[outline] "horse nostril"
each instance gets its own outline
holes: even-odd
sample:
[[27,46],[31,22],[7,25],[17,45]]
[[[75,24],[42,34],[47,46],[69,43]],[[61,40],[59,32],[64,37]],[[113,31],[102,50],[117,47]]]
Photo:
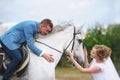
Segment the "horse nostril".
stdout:
[[83,61],[79,63],[81,66],[84,66],[84,62]]
[[71,57],[70,56],[67,52],[66,55],[67,57]]
[[78,39],[79,44],[82,43],[82,39]]
[[77,61],[79,65],[84,66],[84,62],[76,56],[74,56],[75,60]]

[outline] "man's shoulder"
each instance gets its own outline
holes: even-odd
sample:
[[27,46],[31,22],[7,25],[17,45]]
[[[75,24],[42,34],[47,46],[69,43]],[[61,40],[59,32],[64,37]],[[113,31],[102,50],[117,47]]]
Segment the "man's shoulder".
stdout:
[[32,24],[39,23],[36,21],[30,20],[26,20],[19,23],[27,23]]
[[23,27],[28,26],[35,26],[39,24],[39,22],[31,20],[26,20],[24,21],[23,21],[17,24],[16,26],[25,26]]

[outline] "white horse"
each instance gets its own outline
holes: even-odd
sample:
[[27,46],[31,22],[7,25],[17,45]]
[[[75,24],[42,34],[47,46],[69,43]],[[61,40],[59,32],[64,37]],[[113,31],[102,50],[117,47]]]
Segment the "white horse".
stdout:
[[[47,61],[42,57],[37,56],[32,52],[29,50],[30,56],[30,62],[27,70],[24,75],[19,78],[22,80],[55,80],[55,68],[59,61],[60,61],[61,57],[65,50],[65,52],[67,52],[71,50],[72,47],[75,52],[75,55],[76,59],[80,64],[83,63],[84,58],[83,55],[84,55],[83,52],[83,48],[82,41],[85,37],[85,34],[83,32],[81,27],[75,27],[77,28],[76,30],[74,26],[70,25],[65,25],[63,26],[58,26],[54,27],[52,32],[50,32],[52,33],[46,36],[41,36],[43,35],[38,36],[37,42],[35,42],[35,45],[42,50],[47,53],[49,53],[53,55],[54,61],[53,63],[50,63]],[[3,30],[0,30],[0,32],[3,31]],[[2,29],[2,27],[0,28]]]

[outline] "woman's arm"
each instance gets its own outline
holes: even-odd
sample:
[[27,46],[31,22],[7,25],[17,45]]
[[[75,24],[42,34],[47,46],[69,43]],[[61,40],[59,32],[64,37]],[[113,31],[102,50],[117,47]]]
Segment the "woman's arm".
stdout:
[[90,65],[88,61],[88,53],[86,47],[84,47],[84,64],[85,68],[91,67],[90,66]]
[[70,55],[70,59],[78,70],[81,72],[86,73],[95,73],[101,71],[101,68],[96,66],[97,67],[89,68],[84,68],[78,64],[76,60],[74,59],[73,54],[74,54],[73,51],[70,51],[69,54]]

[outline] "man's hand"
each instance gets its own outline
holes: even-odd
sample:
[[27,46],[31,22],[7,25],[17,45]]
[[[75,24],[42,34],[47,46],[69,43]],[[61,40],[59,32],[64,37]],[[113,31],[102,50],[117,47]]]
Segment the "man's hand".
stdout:
[[51,63],[52,62],[54,62],[54,60],[52,56],[54,55],[50,54],[43,53],[42,57],[44,57],[47,61]]

